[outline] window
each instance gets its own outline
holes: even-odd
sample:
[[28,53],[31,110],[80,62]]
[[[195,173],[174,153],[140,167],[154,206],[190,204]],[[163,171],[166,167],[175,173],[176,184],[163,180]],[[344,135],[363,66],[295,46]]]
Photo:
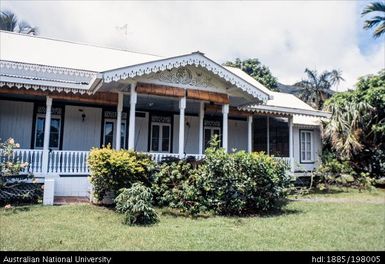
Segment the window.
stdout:
[[300,132],[300,156],[301,162],[313,162],[313,132],[311,131],[306,131],[304,130]]
[[152,116],[151,119],[151,123],[150,146],[150,151],[153,152],[161,152],[170,153],[171,151],[171,117],[169,116]]
[[[115,139],[116,137],[115,132],[117,128],[116,127],[117,124],[116,119],[105,119],[104,124],[104,126],[103,145],[107,146],[110,143],[111,147],[115,147],[116,143]],[[125,148],[125,142],[126,136],[125,138],[126,132],[126,120],[122,120],[121,127],[121,148]]]
[[[61,120],[60,116],[56,116],[51,118],[50,137],[49,144],[49,148],[55,149],[59,149],[60,144]],[[43,148],[44,142],[45,119],[45,115],[38,114],[36,118],[35,135],[35,148]]]
[[170,124],[160,123],[152,123],[151,128],[151,151],[158,152],[170,152],[170,138],[171,126]]

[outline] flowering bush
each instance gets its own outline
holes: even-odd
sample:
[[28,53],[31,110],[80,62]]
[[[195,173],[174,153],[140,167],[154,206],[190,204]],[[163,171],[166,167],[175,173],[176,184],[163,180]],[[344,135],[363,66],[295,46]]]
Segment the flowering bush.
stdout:
[[15,142],[13,138],[9,138],[6,142],[0,142],[0,205],[9,204],[15,204],[36,203],[40,201],[43,194],[42,185],[33,180],[32,183],[25,181],[33,177],[33,175],[20,175],[20,172],[29,165],[27,162],[22,163],[13,154],[15,148],[20,148],[19,144]]
[[19,144],[15,142],[13,138],[9,138],[7,141],[3,142],[2,143],[0,138],[0,176],[10,176],[17,175],[25,168],[29,165],[27,162],[22,163],[13,157],[13,152],[15,148],[19,148],[20,146]]

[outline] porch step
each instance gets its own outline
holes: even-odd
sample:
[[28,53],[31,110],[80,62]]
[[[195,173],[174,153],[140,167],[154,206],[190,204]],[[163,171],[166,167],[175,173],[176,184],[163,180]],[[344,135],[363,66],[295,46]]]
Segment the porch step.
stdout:
[[80,204],[89,203],[90,201],[91,200],[87,197],[79,196],[55,196],[54,199],[54,204],[57,205],[74,204]]

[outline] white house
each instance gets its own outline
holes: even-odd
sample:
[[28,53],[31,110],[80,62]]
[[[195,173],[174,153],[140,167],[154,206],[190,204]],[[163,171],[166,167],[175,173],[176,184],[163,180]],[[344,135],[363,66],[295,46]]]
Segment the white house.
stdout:
[[171,57],[163,57],[59,40],[0,31],[0,137],[4,140],[12,136],[22,147],[14,153],[22,160],[30,163],[25,172],[32,172],[35,176],[53,179],[56,196],[87,196],[89,185],[87,178],[89,174],[86,162],[89,150],[109,143],[116,149],[124,148],[149,153],[156,162],[167,156],[183,157],[191,156],[201,159],[210,136],[219,134],[224,148],[229,151],[241,150],[266,152],[284,160],[290,165],[292,173],[312,170],[318,165],[321,146],[320,133],[320,118],[327,118],[330,114],[314,109],[293,95],[271,91],[239,69],[220,65],[200,52]]

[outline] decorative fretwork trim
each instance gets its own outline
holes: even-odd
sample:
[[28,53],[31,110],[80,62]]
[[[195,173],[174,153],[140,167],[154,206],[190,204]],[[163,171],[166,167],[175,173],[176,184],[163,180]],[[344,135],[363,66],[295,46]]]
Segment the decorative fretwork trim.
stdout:
[[90,95],[94,93],[93,91],[89,91],[84,89],[80,89],[68,88],[49,86],[39,85],[20,83],[4,82],[0,81],[0,88],[4,86],[11,88],[16,87],[14,88],[23,89],[32,89],[37,90],[48,91],[52,92],[55,91],[69,93],[89,94]]
[[262,101],[266,102],[271,96],[262,91],[257,88],[233,73],[232,73],[223,67],[212,61],[200,53],[196,52],[191,54],[160,60],[150,62],[127,67],[117,69],[104,72],[103,75],[104,82],[108,83],[113,81],[117,81],[144,75],[186,66],[191,65],[200,66],[205,68],[216,75],[222,78],[256,98]]

